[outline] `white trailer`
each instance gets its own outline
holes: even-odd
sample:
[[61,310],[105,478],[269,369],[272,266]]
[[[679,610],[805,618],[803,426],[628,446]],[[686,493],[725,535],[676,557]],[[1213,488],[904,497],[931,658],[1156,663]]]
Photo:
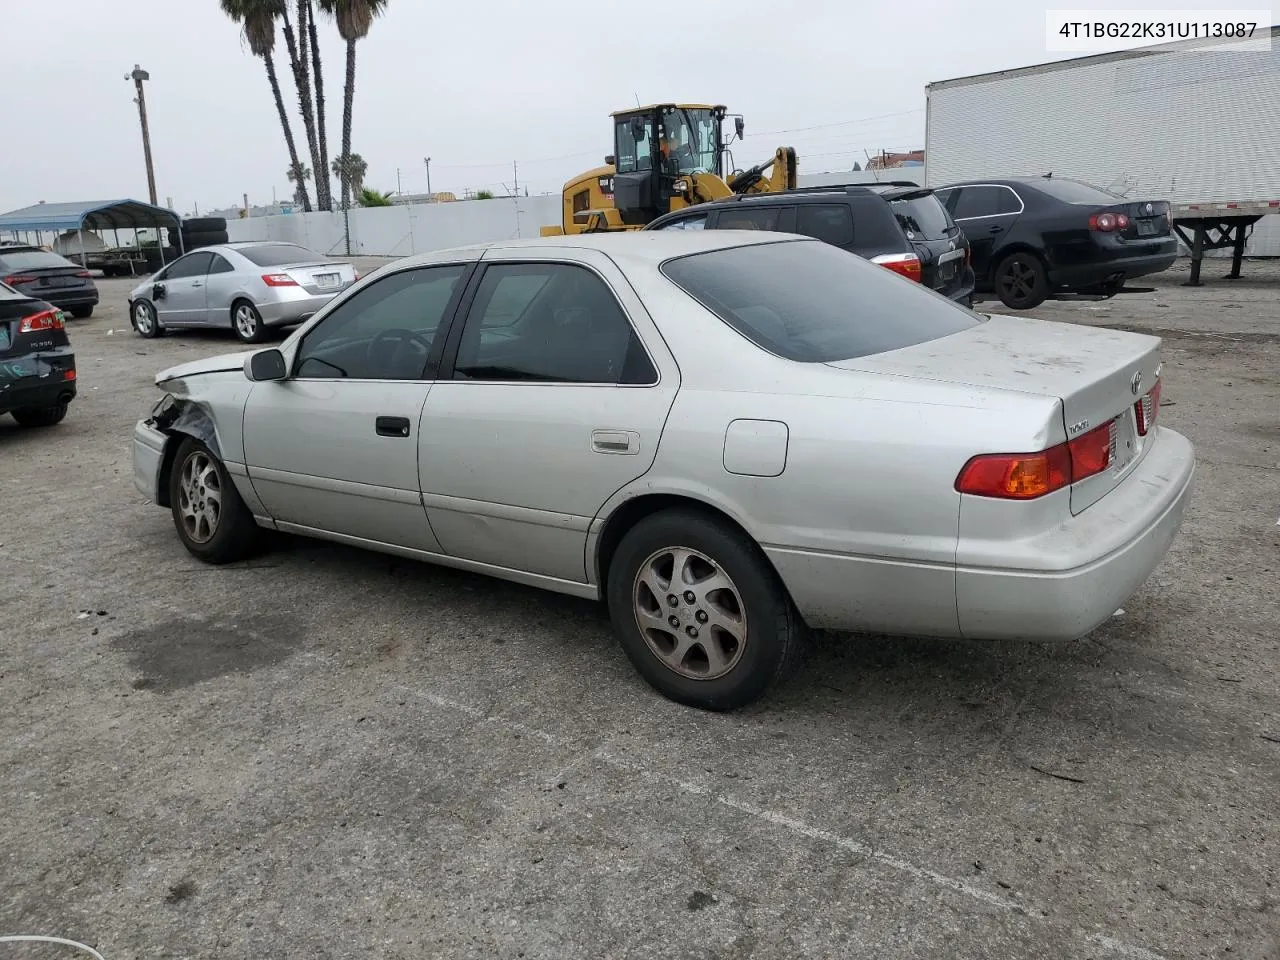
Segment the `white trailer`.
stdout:
[[1192,254],[1191,285],[1198,285],[1202,259],[1206,250],[1232,249],[1231,279],[1238,278],[1247,238],[1262,216],[1280,214],[1280,27],[1271,26],[1271,50],[1190,49],[1178,44],[1153,46],[932,83],[927,86],[926,141],[927,187],[986,177],[1052,175],[1086,181],[1120,195],[1167,199],[1173,207],[1174,228]]

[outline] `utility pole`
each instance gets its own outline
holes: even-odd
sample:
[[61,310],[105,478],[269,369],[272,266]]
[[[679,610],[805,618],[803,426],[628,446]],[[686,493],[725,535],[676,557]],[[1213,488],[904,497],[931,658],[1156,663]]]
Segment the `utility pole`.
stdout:
[[401,176],[401,172],[399,167],[396,171],[397,177],[397,194],[402,196]]
[[431,157],[425,157],[424,160],[426,171],[428,199],[430,199],[432,193],[430,175],[430,169]]
[[147,118],[143,82],[149,79],[149,73],[136,64],[133,71],[125,76],[126,80],[132,79],[135,84],[137,95],[134,101],[138,104],[148,182],[150,203],[154,206],[158,205]]
[[513,161],[513,184],[514,188],[513,192],[518,198],[519,194],[518,171],[518,165],[517,161]]

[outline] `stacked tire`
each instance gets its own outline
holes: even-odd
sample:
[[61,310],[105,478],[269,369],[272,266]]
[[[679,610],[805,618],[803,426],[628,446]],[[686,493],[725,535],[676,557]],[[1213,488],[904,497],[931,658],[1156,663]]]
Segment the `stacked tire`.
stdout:
[[198,217],[183,220],[181,230],[183,246],[186,251],[229,242],[226,219],[219,217]]

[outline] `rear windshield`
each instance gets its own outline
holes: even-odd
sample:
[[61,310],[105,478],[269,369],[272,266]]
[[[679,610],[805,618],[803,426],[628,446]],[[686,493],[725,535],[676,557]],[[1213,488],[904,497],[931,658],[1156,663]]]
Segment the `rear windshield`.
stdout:
[[29,299],[28,297],[7,284],[0,282],[0,300]]
[[238,252],[257,266],[276,266],[288,264],[322,261],[326,258],[306,248],[291,244],[266,244],[239,248]]
[[756,345],[779,356],[800,362],[829,362],[860,357],[916,345],[965,330],[981,322],[974,312],[859,256],[818,241],[793,241],[736,247],[692,255],[665,262],[661,272]]
[[1112,205],[1124,198],[1097,187],[1079,181],[1059,179],[1042,179],[1034,183],[1034,188],[1064,202],[1095,205]]
[[945,209],[935,195],[930,194],[909,199],[891,200],[890,204],[900,224],[907,233],[909,239],[938,240],[947,239],[953,230]]
[[0,247],[0,263],[8,270],[26,269],[59,268],[75,266],[64,258],[56,254],[38,250],[22,250],[9,252]]

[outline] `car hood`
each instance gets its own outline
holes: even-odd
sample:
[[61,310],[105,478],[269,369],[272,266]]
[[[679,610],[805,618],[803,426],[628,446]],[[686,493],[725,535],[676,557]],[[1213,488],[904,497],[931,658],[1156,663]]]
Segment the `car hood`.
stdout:
[[242,372],[246,360],[255,350],[219,355],[177,365],[163,370],[155,376],[157,385],[173,380],[185,378],[196,375],[224,372]]

